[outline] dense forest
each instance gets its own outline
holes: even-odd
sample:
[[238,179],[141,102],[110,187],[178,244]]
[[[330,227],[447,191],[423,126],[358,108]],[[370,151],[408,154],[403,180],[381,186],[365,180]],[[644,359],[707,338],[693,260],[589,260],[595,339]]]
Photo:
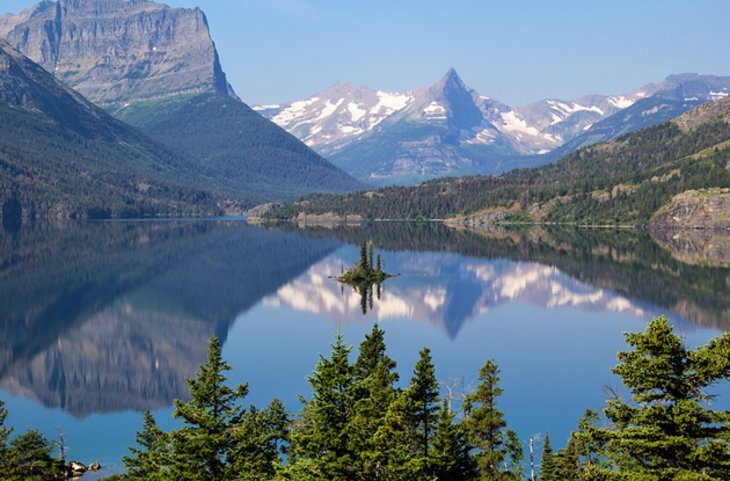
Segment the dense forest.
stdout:
[[[618,353],[618,364],[613,370],[631,393],[630,401],[616,394],[608,400],[602,414],[588,409],[563,448],[554,450],[547,434],[538,460],[524,452],[517,434],[508,427],[498,403],[502,392],[498,365],[488,359],[479,372],[479,384],[458,402],[451,396],[442,396],[428,347],[422,350],[408,385],[400,387],[395,361],[387,355],[383,331],[376,324],[360,345],[355,362],[350,361],[351,348],[339,333],[328,356],[322,355],[308,380],[313,391],[297,415],[291,415],[277,399],[264,409],[242,406],[250,386],[227,386],[225,373],[232,368],[222,359],[220,342],[214,337],[209,341],[208,358],[195,377],[188,380],[191,398],[189,402],[175,401],[174,417],[180,420],[180,428],[165,433],[149,412],[144,414],[142,428],[124,461],[128,473],[111,476],[108,480],[342,480],[564,480],[722,481],[730,470],[730,412],[711,409],[704,391],[710,385],[730,379],[730,333],[712,340],[697,349],[688,349],[662,316],[652,321],[644,332],[625,335],[629,349]],[[0,402],[0,460],[6,480],[53,480],[65,469],[62,461],[53,458],[54,443],[32,430],[11,439],[12,429],[3,425],[8,413]]]
[[268,217],[283,219],[330,213],[341,216],[359,215],[367,219],[443,219],[475,214],[479,214],[503,221],[532,222],[564,222],[591,225],[634,225],[647,223],[654,212],[677,194],[688,190],[715,187],[730,187],[730,126],[729,122],[730,101],[722,100],[709,105],[704,105],[675,120],[626,135],[614,141],[585,148],[567,156],[557,163],[535,168],[518,170],[495,176],[478,176],[438,179],[412,187],[392,187],[346,195],[313,194],[274,212]]
[[321,157],[300,141],[254,111],[242,102],[223,94],[210,93],[197,96],[182,96],[164,100],[141,103],[112,112],[122,120],[129,123],[182,155],[190,157],[213,178],[238,192],[244,192],[263,201],[280,200],[291,201],[310,192],[348,192],[364,188],[364,185]]

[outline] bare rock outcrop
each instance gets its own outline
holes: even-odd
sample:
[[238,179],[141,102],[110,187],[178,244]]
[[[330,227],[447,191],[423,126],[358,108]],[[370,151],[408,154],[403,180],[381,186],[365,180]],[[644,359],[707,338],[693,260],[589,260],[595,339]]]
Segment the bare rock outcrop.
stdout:
[[652,218],[649,225],[652,230],[673,229],[704,229],[724,231],[730,230],[730,189],[716,189],[693,190],[684,192],[675,196],[668,204],[657,211]]
[[179,95],[221,92],[235,96],[222,70],[205,15],[201,9],[174,8],[146,0],[45,0],[17,15],[0,16],[0,36],[5,38],[20,51],[94,102],[105,107],[158,99]]

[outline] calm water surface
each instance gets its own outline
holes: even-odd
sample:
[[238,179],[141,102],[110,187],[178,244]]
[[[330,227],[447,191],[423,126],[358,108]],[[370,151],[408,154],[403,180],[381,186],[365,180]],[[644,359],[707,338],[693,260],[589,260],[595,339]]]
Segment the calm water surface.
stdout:
[[[340,328],[350,344],[357,345],[376,321],[385,329],[389,353],[398,363],[402,380],[407,383],[421,347],[430,346],[443,389],[457,396],[473,387],[480,366],[491,357],[501,366],[504,393],[499,406],[522,439],[549,431],[555,444],[562,444],[586,408],[601,409],[608,386],[619,387],[621,381],[611,374],[626,331],[642,331],[651,318],[665,313],[690,345],[699,345],[730,328],[730,263],[726,239],[707,239],[698,234],[653,238],[636,231],[554,231],[467,233],[436,225],[390,224],[349,228],[261,228],[234,221],[171,221],[167,222],[115,222],[33,226],[0,233],[0,395],[10,412],[8,423],[20,431],[33,426],[51,438],[63,431],[71,459],[102,462],[106,475],[119,467],[141,424],[141,410],[153,410],[161,426],[172,428],[172,400],[187,397],[186,380],[206,358],[206,339],[217,334],[224,342],[224,355],[234,368],[229,377],[232,383],[250,382],[248,402],[262,406],[277,396],[293,411],[299,410],[298,396],[311,393],[305,379]],[[388,272],[402,274],[386,282],[380,296],[370,300],[330,279],[358,259],[360,241],[373,239]],[[719,386],[716,407],[730,410],[730,388]]]

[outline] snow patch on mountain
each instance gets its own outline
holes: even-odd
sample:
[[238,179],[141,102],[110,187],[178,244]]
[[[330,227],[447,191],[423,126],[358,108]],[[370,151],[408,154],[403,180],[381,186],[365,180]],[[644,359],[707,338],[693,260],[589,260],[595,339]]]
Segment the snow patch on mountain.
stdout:
[[614,97],[609,97],[608,102],[615,107],[619,109],[624,109],[629,107],[635,103],[635,101],[631,99],[624,96],[616,96]]
[[295,119],[299,118],[307,112],[307,108],[319,100],[319,97],[311,97],[311,98],[303,100],[292,102],[289,107],[282,111],[270,120],[279,125],[284,125]]
[[533,127],[528,125],[524,119],[520,117],[513,111],[503,112],[500,115],[503,122],[501,126],[502,130],[509,132],[521,132],[531,136],[535,136],[536,137],[540,135],[540,131]]
[[319,116],[314,120],[317,121],[322,120],[328,117],[335,112],[338,107],[344,102],[345,98],[341,98],[335,103],[333,103],[328,99],[324,107],[320,112]]

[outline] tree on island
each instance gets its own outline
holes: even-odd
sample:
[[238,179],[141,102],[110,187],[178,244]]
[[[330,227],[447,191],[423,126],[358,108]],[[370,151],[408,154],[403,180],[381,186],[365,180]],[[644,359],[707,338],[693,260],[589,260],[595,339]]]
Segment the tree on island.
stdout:
[[361,308],[364,315],[367,312],[368,308],[373,309],[373,304],[374,290],[380,300],[382,283],[387,279],[394,276],[383,271],[382,268],[383,262],[379,253],[374,264],[374,246],[372,242],[362,241],[360,249],[360,256],[357,264],[342,272],[336,281],[351,286],[361,297]]

